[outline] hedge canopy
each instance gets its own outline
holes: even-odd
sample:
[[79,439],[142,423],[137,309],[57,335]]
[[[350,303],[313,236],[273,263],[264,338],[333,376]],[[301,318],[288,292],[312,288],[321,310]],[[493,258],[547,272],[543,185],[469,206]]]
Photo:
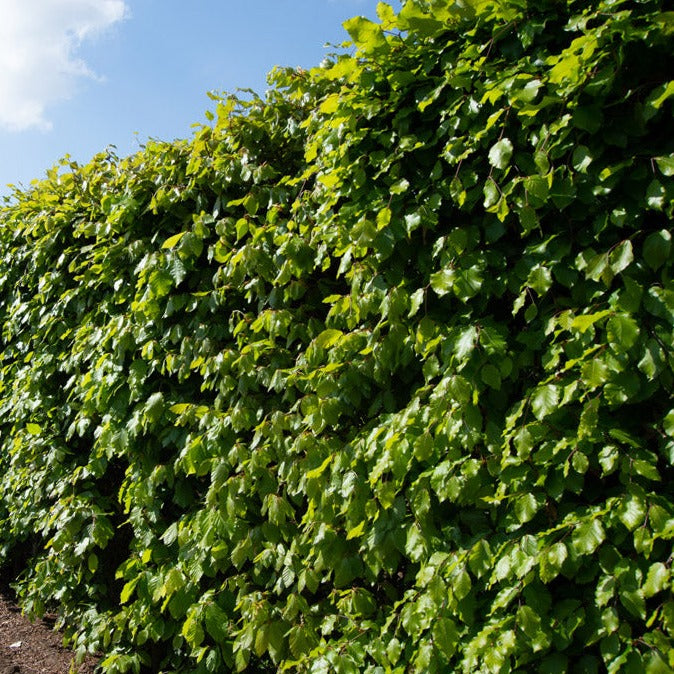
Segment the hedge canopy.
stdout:
[[66,159],[42,180],[15,192],[0,210],[0,558],[28,611],[39,615],[57,606],[68,638],[81,652],[101,650],[105,672],[457,672],[670,672],[674,667],[674,602],[671,597],[674,526],[674,294],[671,234],[674,200],[673,80],[674,14],[663,0],[407,0],[399,12],[380,2],[378,24],[358,16],[345,24],[353,45],[312,70],[275,69],[266,97],[219,96],[212,119],[187,141],[153,142],[128,159],[104,151],[85,166]]

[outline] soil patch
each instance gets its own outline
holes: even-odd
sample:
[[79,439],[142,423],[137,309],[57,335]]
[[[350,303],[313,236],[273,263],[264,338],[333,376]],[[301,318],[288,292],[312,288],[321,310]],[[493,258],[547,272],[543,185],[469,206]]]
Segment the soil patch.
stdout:
[[76,667],[73,652],[63,647],[61,634],[53,630],[53,622],[48,619],[32,622],[22,615],[20,610],[7,594],[0,593],[0,674],[94,674],[97,662],[95,658],[88,657],[84,663]]

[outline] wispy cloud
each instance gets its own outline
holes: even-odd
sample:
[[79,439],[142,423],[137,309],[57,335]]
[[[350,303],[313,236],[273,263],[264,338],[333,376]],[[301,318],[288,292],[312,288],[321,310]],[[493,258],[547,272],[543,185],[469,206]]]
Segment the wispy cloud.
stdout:
[[82,41],[94,38],[107,28],[123,18],[127,10],[125,0],[0,0],[0,127],[14,131],[31,128],[50,129],[50,123],[46,115],[49,105],[72,96],[79,78],[95,76],[86,63],[77,56],[77,50]]

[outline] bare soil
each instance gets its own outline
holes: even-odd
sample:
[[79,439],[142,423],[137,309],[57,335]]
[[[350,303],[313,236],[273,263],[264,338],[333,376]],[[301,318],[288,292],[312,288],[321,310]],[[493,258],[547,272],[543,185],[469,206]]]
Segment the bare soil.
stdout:
[[0,594],[0,674],[94,674],[97,662],[95,658],[88,657],[84,663],[76,666],[73,652],[62,646],[62,635],[53,629],[53,620],[46,619],[33,622],[24,616],[8,594]]

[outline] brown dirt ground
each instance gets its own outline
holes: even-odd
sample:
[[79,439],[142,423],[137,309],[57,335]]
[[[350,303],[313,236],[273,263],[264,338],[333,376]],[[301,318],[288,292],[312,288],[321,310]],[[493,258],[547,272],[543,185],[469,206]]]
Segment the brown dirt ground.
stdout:
[[62,635],[53,630],[53,620],[46,619],[32,622],[22,615],[20,610],[8,595],[0,593],[0,674],[94,674],[97,661],[93,658],[88,658],[80,665],[76,667],[73,653],[62,646]]

